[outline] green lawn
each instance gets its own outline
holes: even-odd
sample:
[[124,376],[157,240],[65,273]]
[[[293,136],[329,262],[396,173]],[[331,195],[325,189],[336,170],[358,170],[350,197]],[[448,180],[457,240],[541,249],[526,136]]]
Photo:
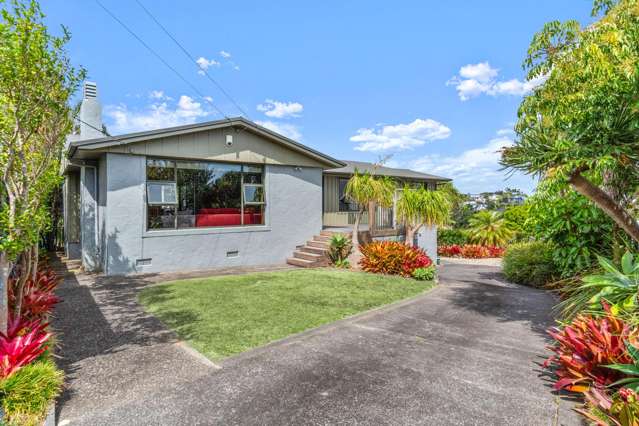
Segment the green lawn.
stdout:
[[416,295],[433,287],[433,282],[422,282],[410,279],[331,269],[309,269],[204,278],[176,281],[147,288],[141,292],[139,299],[148,311],[155,315],[192,346],[206,356],[214,360],[236,354],[286,336],[386,304]]

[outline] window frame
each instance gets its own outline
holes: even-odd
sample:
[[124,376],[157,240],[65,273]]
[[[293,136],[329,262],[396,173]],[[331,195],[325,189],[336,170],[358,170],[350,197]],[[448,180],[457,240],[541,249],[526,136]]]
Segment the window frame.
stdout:
[[[146,182],[146,193],[147,205],[152,206],[164,205],[168,205],[177,206],[179,203],[178,193],[177,186],[177,181],[162,181],[152,180]],[[149,185],[163,185],[172,186],[174,191],[175,197],[175,202],[170,202],[164,201],[164,191],[161,192],[162,196],[162,200],[159,202],[153,202],[149,200]]]
[[[264,164],[198,160],[155,157],[145,157],[145,233],[168,232],[166,231],[190,234],[195,230],[202,230],[211,229],[215,230],[250,229],[259,229],[266,226],[267,197],[266,190],[266,168]],[[180,201],[180,195],[177,183],[178,166],[181,161],[186,162],[193,162],[207,164],[215,164],[240,166],[240,224],[224,226],[178,227],[178,213]],[[174,206],[175,210],[175,219],[173,228],[165,228],[157,229],[149,228],[149,222],[148,215],[150,206]],[[173,184],[175,189],[176,203],[153,203],[149,202],[148,193],[148,187],[149,183],[164,184]],[[173,180],[169,181],[147,180],[148,170],[148,161],[164,160],[173,162]],[[262,206],[262,224],[244,224],[244,217],[245,206]],[[263,201],[259,202],[245,202],[244,186],[262,187]],[[244,178],[246,174],[258,174],[254,171],[245,171],[245,168],[261,168],[261,183],[257,184],[253,183],[244,183]]]

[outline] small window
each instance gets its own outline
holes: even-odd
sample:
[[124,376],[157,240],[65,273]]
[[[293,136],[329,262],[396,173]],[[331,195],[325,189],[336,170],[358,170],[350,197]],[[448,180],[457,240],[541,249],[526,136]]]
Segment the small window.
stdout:
[[255,204],[264,204],[264,192],[263,185],[259,184],[244,184],[244,203],[248,205]]
[[147,189],[148,205],[156,205],[177,204],[177,199],[176,182],[149,182],[147,185]]

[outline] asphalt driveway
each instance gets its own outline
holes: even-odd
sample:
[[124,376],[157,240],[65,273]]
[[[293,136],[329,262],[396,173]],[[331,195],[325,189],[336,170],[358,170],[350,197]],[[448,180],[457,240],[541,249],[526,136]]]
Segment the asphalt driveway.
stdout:
[[84,275],[68,278],[60,291],[64,301],[59,307],[54,326],[61,332],[61,365],[67,372],[68,385],[57,411],[59,424],[86,425],[330,424],[521,425],[575,425],[581,422],[570,409],[572,404],[552,394],[538,364],[544,359],[545,328],[553,323],[549,311],[555,301],[545,292],[503,282],[496,267],[448,264],[441,268],[441,285],[425,295],[394,306],[341,321],[225,360],[221,365],[213,365],[185,347],[153,317],[143,312],[134,297],[142,287],[165,278],[156,276],[117,279]]

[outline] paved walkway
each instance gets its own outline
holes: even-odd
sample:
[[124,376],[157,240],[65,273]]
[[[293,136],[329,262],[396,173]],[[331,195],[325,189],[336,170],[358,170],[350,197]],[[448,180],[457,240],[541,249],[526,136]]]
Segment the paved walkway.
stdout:
[[61,333],[61,363],[67,372],[68,386],[58,409],[58,422],[79,425],[338,424],[519,425],[579,425],[570,403],[559,399],[551,393],[537,366],[544,356],[545,328],[552,323],[549,312],[554,300],[544,292],[503,282],[496,267],[452,264],[442,266],[441,285],[422,297],[385,309],[335,323],[225,360],[220,366],[213,366],[182,346],[157,320],[141,311],[134,298],[140,288],[165,278],[156,276],[121,279],[86,276],[68,279],[60,290],[64,301],[59,307],[54,325]]

